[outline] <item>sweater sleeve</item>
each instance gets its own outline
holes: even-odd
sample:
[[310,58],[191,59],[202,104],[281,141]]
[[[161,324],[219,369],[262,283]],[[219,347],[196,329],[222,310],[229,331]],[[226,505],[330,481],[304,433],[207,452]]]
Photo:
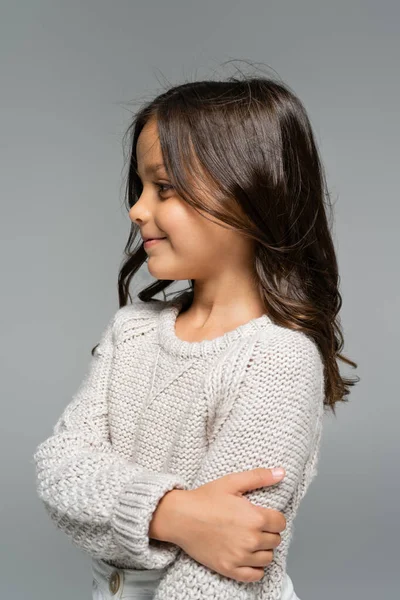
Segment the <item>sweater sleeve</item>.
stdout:
[[52,434],[36,448],[33,456],[36,472],[37,493],[51,519],[57,527],[67,534],[73,543],[96,558],[130,564],[134,563],[137,568],[163,568],[176,557],[179,548],[173,544],[148,538],[149,523],[161,497],[173,488],[188,489],[183,478],[171,473],[149,471],[117,454],[113,449],[109,434],[107,394],[114,352],[115,324],[123,311],[122,307],[112,318],[103,332],[86,374],[79,388],[55,424]]
[[225,389],[225,397],[213,418],[214,425],[209,446],[194,483],[194,488],[233,472],[239,472],[260,467],[284,466],[286,473],[285,479],[270,487],[264,487],[244,494],[253,504],[282,511],[286,519],[286,527],[281,536],[281,543],[274,551],[273,561],[264,569],[263,579],[255,582],[242,582],[223,576],[196,561],[182,550],[163,575],[153,600],[202,600],[209,597],[224,600],[280,600],[293,521],[300,502],[315,474],[323,411],[323,364],[315,344],[302,333],[289,331],[275,340],[254,342],[250,355],[238,357],[237,362],[246,360],[244,377],[239,364],[229,361],[230,383]]

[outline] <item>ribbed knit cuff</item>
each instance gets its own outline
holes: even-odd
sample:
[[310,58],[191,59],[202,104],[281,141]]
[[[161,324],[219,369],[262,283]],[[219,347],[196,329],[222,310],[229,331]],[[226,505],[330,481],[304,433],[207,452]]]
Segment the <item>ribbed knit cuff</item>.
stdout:
[[184,480],[178,476],[169,473],[143,472],[134,475],[134,480],[124,488],[118,499],[112,519],[112,524],[117,542],[131,554],[138,566],[145,568],[163,568],[172,562],[179,550],[179,546],[166,542],[160,542],[155,545],[150,545],[150,539],[148,535],[151,520],[159,502],[166,493],[174,488],[181,489],[189,489]]

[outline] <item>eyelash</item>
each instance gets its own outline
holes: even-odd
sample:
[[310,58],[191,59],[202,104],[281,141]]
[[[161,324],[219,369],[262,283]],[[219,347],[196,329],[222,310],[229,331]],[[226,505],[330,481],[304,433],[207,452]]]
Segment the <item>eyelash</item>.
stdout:
[[161,193],[173,188],[173,186],[166,184],[160,184],[156,183],[154,184],[160,188],[167,188],[167,190],[163,189],[165,190],[160,190]]
[[[166,184],[162,184],[154,182],[153,181],[154,185],[155,185],[160,188],[167,188],[167,190],[160,190],[159,193],[162,193],[169,190],[169,189],[173,189],[173,186]],[[130,208],[132,208],[133,204],[130,204]]]

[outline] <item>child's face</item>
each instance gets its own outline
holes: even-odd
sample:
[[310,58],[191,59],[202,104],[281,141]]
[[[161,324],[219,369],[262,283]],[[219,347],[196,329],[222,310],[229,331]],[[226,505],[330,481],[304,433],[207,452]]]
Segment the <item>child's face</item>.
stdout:
[[152,166],[163,163],[156,122],[151,120],[143,129],[138,139],[136,151],[139,175],[144,189],[136,203],[129,212],[129,218],[140,227],[142,237],[164,237],[167,238],[145,249],[148,255],[148,271],[158,279],[184,280],[191,279],[207,279],[223,271],[231,270],[233,275],[244,269],[246,273],[252,263],[252,242],[235,232],[220,226],[214,217],[205,218],[183,200],[174,189],[167,188],[171,183],[163,166],[155,172],[146,171]]

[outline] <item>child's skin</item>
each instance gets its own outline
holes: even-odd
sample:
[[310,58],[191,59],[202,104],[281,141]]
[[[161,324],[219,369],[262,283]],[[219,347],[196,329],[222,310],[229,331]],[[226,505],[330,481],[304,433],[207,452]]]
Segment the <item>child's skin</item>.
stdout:
[[173,490],[165,494],[159,503],[150,524],[149,537],[174,543],[179,546],[194,559],[225,576],[241,581],[248,582],[260,580],[264,575],[264,568],[269,565],[273,558],[273,551],[281,542],[280,532],[286,528],[286,520],[283,514],[276,510],[256,506],[241,496],[244,492],[275,484],[284,477],[273,478],[272,469],[257,468],[252,470],[227,475],[192,490]]
[[[148,271],[156,278],[166,280],[195,280],[193,303],[176,320],[176,336],[187,341],[198,341],[218,337],[252,319],[263,315],[265,310],[256,286],[253,270],[253,242],[235,231],[222,227],[210,214],[205,218],[179,196],[173,188],[163,166],[156,171],[149,168],[163,163],[156,122],[150,120],[139,135],[136,149],[139,175],[143,185],[142,194],[129,213],[129,218],[140,227],[142,237],[166,237],[161,241],[145,249],[148,254]],[[284,515],[277,511],[256,506],[240,496],[246,491],[278,483],[272,477],[271,470],[262,468],[228,475],[193,490],[172,490],[162,498],[154,514],[149,533],[150,537],[176,543],[195,559],[226,576],[242,581],[260,580],[273,557],[272,549],[278,546],[281,540],[279,533],[287,527]],[[212,200],[205,189],[205,198]]]

